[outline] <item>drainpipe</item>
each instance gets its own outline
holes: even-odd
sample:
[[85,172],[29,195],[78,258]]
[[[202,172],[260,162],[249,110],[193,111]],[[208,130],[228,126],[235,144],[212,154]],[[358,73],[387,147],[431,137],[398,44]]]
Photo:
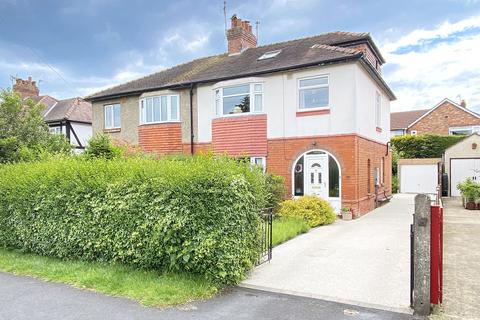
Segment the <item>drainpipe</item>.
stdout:
[[194,153],[194,137],[193,118],[193,94],[194,84],[192,83],[190,87],[190,147],[191,155],[195,154]]

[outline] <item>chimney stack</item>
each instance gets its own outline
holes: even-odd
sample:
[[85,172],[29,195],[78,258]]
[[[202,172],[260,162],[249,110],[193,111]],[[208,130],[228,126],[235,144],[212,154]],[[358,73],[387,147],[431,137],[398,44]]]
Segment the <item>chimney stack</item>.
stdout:
[[228,53],[231,54],[239,53],[245,50],[245,49],[252,48],[257,46],[257,39],[252,32],[252,27],[250,24],[250,22],[245,20],[243,21],[234,14],[231,18],[231,28],[227,30],[228,49]]
[[13,86],[13,91],[18,93],[21,97],[23,99],[31,97],[35,97],[39,96],[39,89],[36,84],[36,81],[32,81],[32,77],[30,75],[27,80],[25,80],[18,78],[17,77],[16,82]]
[[461,107],[466,108],[466,102],[463,98],[460,103]]

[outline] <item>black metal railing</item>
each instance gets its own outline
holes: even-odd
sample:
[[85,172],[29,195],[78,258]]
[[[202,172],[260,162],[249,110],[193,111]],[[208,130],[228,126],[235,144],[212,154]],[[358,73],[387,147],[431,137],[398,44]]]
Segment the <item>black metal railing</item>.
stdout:
[[272,240],[272,232],[273,212],[273,208],[266,208],[259,214],[262,220],[261,233],[261,252],[259,260],[257,265],[270,261],[272,258],[272,247],[273,249]]

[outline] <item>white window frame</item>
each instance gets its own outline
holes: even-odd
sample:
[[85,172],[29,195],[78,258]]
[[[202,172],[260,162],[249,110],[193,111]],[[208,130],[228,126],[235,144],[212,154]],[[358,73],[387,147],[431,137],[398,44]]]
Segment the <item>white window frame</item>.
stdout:
[[[121,104],[117,103],[113,104],[104,105],[104,125],[105,129],[117,129],[121,128]],[[116,127],[115,124],[114,118],[115,120],[114,112],[114,108],[116,107],[118,106],[120,114],[120,120],[119,118],[120,123]],[[111,126],[107,126],[107,117],[110,117],[111,122]],[[108,116],[108,110],[110,110],[111,108],[111,114],[112,115]]]
[[377,128],[381,128],[382,121],[382,109],[381,111],[382,105],[382,98],[381,94],[377,91],[375,93],[375,124]]
[[[330,88],[330,75],[328,74],[320,74],[322,75],[317,75],[313,76],[298,78],[297,81],[297,111],[300,112],[306,112],[320,110],[326,110],[330,109],[330,103],[331,105],[330,99],[331,95]],[[306,89],[325,88],[323,87],[327,87],[328,91],[328,102],[326,106],[317,107],[313,108],[302,108],[300,102],[300,91],[304,89]],[[318,78],[326,78],[327,80],[327,84],[321,85],[308,86],[304,87],[300,87],[300,82],[303,80],[315,79]]]
[[262,169],[264,173],[266,170],[266,157],[250,157],[250,161],[252,165],[258,165],[255,160],[260,159],[262,163],[262,164],[258,166],[260,166]]
[[458,127],[449,127],[449,135],[453,135],[453,132],[456,131],[464,131],[468,130],[471,132],[467,135],[474,133],[479,133],[480,131],[480,126],[462,126]]
[[[140,125],[165,123],[180,122],[180,114],[181,114],[180,110],[181,106],[180,99],[180,94],[163,94],[165,95],[145,96],[139,100],[139,115]],[[153,99],[158,98],[160,102],[160,120],[155,122],[153,115],[154,111],[153,104]],[[162,120],[161,107],[161,103],[162,97],[167,97],[167,115],[166,120]],[[152,99],[152,121],[147,121],[147,99]],[[173,96],[177,98],[177,110],[176,119],[172,119],[172,106],[171,102]]]
[[52,134],[60,134],[64,133],[62,131],[62,126],[52,126],[54,127],[49,127],[49,132]]
[[[250,82],[248,83],[241,83],[235,84],[214,88],[213,92],[214,96],[214,112],[217,117],[228,117],[245,115],[254,114],[259,114],[264,113],[265,103],[264,93],[265,91],[263,82]],[[249,88],[250,112],[235,113],[231,114],[223,114],[223,103],[224,97],[244,96],[246,94],[238,94],[223,96],[223,89],[228,88],[240,86],[244,86],[249,84]],[[261,110],[254,110],[255,106],[255,95],[261,95]],[[261,85],[261,91],[255,91],[255,85]]]
[[261,56],[257,59],[260,60],[264,60],[273,58],[277,56],[282,50],[280,49],[278,50],[270,51],[266,52]]

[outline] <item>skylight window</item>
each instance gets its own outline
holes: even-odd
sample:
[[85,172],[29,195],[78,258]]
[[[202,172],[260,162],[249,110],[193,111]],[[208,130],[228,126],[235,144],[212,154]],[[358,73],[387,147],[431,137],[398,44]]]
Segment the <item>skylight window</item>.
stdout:
[[280,50],[276,50],[274,51],[270,51],[265,53],[261,56],[257,59],[259,60],[261,60],[270,59],[275,57],[282,51]]

